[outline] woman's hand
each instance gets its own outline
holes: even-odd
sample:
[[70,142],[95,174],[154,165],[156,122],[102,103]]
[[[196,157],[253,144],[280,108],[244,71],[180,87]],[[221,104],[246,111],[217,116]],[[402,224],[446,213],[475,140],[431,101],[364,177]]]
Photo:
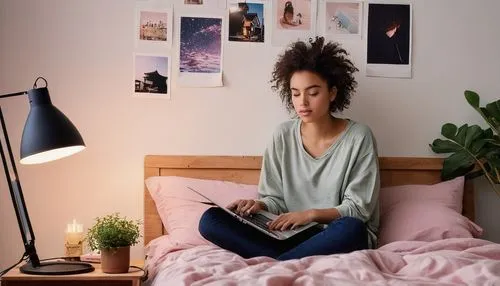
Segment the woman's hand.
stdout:
[[269,229],[272,230],[285,231],[283,230],[294,229],[302,225],[305,225],[309,223],[314,221],[315,216],[314,214],[314,210],[308,210],[304,211],[296,212],[291,212],[279,215],[275,220],[269,223]]
[[228,209],[232,210],[236,213],[243,216],[249,215],[257,212],[261,210],[267,210],[266,206],[262,201],[252,200],[241,199],[234,202],[227,206]]

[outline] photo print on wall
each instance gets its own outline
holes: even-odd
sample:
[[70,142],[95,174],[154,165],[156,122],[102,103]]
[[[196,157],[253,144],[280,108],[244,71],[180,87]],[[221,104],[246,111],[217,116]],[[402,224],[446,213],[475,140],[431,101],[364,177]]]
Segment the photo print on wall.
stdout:
[[273,46],[285,46],[299,39],[306,40],[311,37],[314,37],[316,32],[316,20],[317,0],[273,0],[273,15],[274,19],[272,21],[272,42]]
[[203,0],[184,0],[184,4],[189,5],[203,5]]
[[140,97],[159,98],[170,99],[170,69],[171,62],[168,56],[159,55],[135,54],[134,57],[134,65],[135,69],[134,76],[134,96]]
[[412,16],[412,8],[411,4],[391,4],[369,3],[368,10],[367,45],[367,63],[366,70],[367,76],[407,78],[411,78],[412,74],[411,70]]
[[236,42],[257,42],[264,43],[264,3],[238,2],[240,3],[229,3],[229,9],[228,40]]
[[167,26],[168,14],[162,12],[140,11],[140,20],[139,35],[139,39],[145,41],[167,41]]
[[196,7],[203,8],[226,9],[227,1],[228,0],[181,0],[181,3],[183,3],[185,7],[189,7],[189,9],[193,8],[194,9],[198,8]]
[[362,8],[363,6],[361,1],[353,1],[323,0],[321,3],[319,18],[320,25],[322,33],[325,37],[332,40],[346,39],[353,38],[351,39],[361,38],[362,32]]
[[283,30],[310,30],[311,28],[312,17],[311,10],[311,0],[276,0],[278,6],[276,15],[277,28]]
[[180,16],[179,49],[179,69],[178,84],[182,86],[199,87],[209,87],[222,86],[222,60],[223,56],[222,39],[222,17],[202,17]]
[[136,43],[136,48],[141,52],[161,53],[166,49],[170,49],[172,44],[172,31],[173,15],[171,7],[158,9],[159,8],[147,8],[146,4],[137,6],[136,25],[135,35]]

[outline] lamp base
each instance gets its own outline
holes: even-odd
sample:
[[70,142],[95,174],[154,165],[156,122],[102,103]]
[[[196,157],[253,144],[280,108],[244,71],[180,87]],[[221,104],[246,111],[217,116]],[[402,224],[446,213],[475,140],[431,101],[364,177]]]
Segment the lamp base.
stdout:
[[42,262],[39,267],[33,267],[29,262],[19,268],[22,273],[38,275],[67,275],[85,273],[91,272],[96,269],[89,263],[77,262],[64,262],[58,261],[56,262]]

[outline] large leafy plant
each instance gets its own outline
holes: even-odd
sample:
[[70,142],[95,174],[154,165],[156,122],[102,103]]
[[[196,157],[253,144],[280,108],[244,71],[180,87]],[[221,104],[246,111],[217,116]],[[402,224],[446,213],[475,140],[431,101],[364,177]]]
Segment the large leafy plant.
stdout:
[[466,175],[467,178],[472,178],[484,175],[487,179],[496,193],[500,196],[500,189],[497,184],[499,184],[500,180],[500,100],[489,103],[484,107],[480,106],[480,96],[474,91],[466,90],[464,94],[467,101],[482,117],[490,127],[483,129],[477,125],[471,125],[465,124],[459,127],[451,123],[447,123],[442,126],[441,133],[446,139],[435,139],[430,146],[435,153],[452,153],[444,161],[441,175],[443,180],[448,180],[460,176]]
[[131,246],[137,244],[139,240],[140,234],[139,226],[140,222],[127,219],[126,217],[122,217],[117,213],[101,217],[97,217],[94,225],[88,230],[86,239],[87,239],[89,246],[92,250],[111,249],[127,246]]

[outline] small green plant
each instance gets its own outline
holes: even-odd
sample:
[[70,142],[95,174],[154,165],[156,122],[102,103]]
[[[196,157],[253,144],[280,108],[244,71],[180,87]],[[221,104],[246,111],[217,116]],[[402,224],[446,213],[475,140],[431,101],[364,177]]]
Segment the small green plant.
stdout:
[[86,238],[87,241],[91,250],[110,249],[121,247],[131,246],[137,244],[139,240],[140,234],[139,226],[141,222],[127,219],[126,217],[122,217],[117,213],[101,217],[97,217],[94,225],[88,230]]
[[444,160],[441,176],[443,180],[448,180],[460,176],[466,175],[467,178],[472,178],[484,175],[496,193],[500,196],[500,189],[498,186],[500,179],[500,100],[489,103],[484,106],[480,106],[480,96],[474,91],[466,90],[464,94],[467,101],[483,118],[489,127],[484,129],[477,125],[472,125],[464,124],[458,128],[455,124],[447,123],[442,126],[441,133],[446,139],[435,139],[430,146],[435,153],[451,153],[451,155]]

